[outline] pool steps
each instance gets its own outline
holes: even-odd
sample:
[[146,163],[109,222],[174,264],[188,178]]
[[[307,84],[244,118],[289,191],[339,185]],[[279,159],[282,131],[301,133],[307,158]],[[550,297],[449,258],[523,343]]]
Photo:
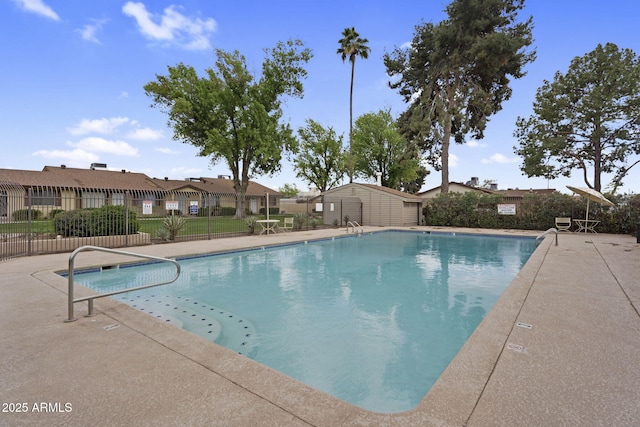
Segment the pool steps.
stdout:
[[195,334],[246,356],[251,356],[256,347],[256,333],[254,325],[246,319],[236,314],[208,304],[204,304],[190,298],[184,298],[167,295],[131,295],[119,296],[117,299],[145,313]]

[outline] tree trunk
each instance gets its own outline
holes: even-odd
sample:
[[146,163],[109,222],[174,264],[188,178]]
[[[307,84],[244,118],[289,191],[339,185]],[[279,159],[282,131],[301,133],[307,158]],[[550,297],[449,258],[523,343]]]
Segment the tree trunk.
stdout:
[[449,192],[449,151],[453,116],[452,114],[454,101],[453,96],[454,90],[450,89],[450,92],[448,96],[448,104],[446,108],[444,120],[444,131],[442,143],[441,158],[441,193],[445,194]]
[[352,142],[352,133],[353,127],[352,110],[353,88],[354,79],[355,59],[352,62],[351,78],[350,89],[350,105],[349,109],[350,119],[349,142],[349,183],[353,183],[353,165]]

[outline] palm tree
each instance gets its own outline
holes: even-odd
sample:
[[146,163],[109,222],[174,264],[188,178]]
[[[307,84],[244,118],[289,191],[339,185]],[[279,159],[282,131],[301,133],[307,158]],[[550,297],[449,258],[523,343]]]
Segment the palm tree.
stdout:
[[343,61],[348,57],[351,64],[350,102],[350,120],[349,143],[349,182],[353,183],[353,169],[352,144],[352,132],[353,124],[352,111],[353,89],[355,62],[357,56],[367,60],[370,49],[367,45],[368,41],[367,39],[360,38],[359,33],[355,31],[354,27],[346,28],[342,33],[343,38],[338,41],[340,45],[336,53],[340,54]]

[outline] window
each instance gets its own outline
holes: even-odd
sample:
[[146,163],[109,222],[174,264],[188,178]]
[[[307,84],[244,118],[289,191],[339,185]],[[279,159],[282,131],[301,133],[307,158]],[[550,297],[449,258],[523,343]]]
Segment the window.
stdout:
[[112,205],[115,206],[124,206],[125,204],[125,194],[123,193],[113,193],[111,197],[112,197]]
[[51,189],[35,188],[31,188],[31,204],[29,204],[29,199],[28,194],[25,198],[25,206],[32,206],[36,205],[47,206],[61,206],[60,196],[59,192]]
[[104,193],[100,192],[90,192],[82,191],[82,208],[99,208],[105,205],[106,197]]

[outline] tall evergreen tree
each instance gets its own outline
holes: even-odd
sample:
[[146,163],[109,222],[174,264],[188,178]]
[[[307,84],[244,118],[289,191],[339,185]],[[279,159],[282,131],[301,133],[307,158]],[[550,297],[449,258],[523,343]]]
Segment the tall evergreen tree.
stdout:
[[586,186],[601,192],[603,173],[612,173],[611,192],[615,192],[631,168],[640,163],[640,77],[640,59],[631,49],[620,49],[612,42],[603,46],[599,45],[592,51],[581,57],[574,58],[565,74],[557,72],[552,83],[547,81],[538,89],[533,107],[534,114],[527,119],[518,117],[515,135],[521,144],[513,149],[524,159],[520,169],[529,176],[542,176],[552,179],[560,175],[569,177],[572,171],[580,171]]
[[342,33],[343,38],[338,41],[340,45],[336,52],[341,55],[343,62],[348,58],[351,65],[350,98],[350,112],[349,151],[349,183],[353,182],[353,177],[354,165],[352,149],[353,117],[353,89],[355,66],[355,61],[358,56],[367,60],[371,48],[367,46],[368,40],[360,37],[359,33],[355,31],[354,27],[344,29]]
[[396,80],[390,83],[390,87],[397,89],[409,105],[399,119],[400,128],[407,138],[423,149],[428,163],[437,170],[441,170],[441,191],[447,194],[449,179],[449,149],[452,136],[457,143],[464,143],[465,137],[482,138],[489,117],[499,111],[503,102],[511,97],[510,78],[519,78],[525,75],[523,67],[535,59],[535,52],[527,52],[526,48],[532,43],[532,17],[523,22],[517,22],[517,13],[524,8],[524,0],[455,0],[445,8],[449,18],[437,24],[425,23],[417,26],[411,46],[407,48],[396,48],[392,53],[383,56],[388,75]]

